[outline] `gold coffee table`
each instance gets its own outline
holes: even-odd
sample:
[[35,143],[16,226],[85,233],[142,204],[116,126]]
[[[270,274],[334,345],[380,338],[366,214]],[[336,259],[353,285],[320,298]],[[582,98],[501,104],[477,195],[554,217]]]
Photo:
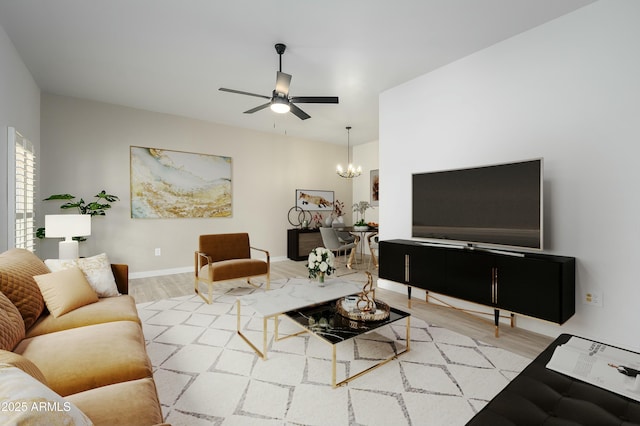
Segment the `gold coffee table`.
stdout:
[[[322,303],[358,293],[362,290],[362,284],[336,279],[328,279],[323,287],[307,279],[291,280],[285,287],[257,293],[237,297],[237,334],[263,359],[267,358],[268,337],[267,322],[269,318],[275,318],[275,339],[278,340],[278,321],[277,317],[283,313],[315,304]],[[262,351],[243,333],[241,311],[242,307],[253,309],[262,318],[263,324]]]
[[[390,306],[389,316],[385,319],[376,321],[356,321],[340,314],[336,308],[336,300],[331,301],[286,312],[285,316],[293,321],[312,335],[332,346],[332,376],[331,383],[334,388],[338,387],[375,369],[385,364],[410,350],[410,314]],[[336,384],[336,345],[395,322],[406,318],[406,347],[402,350],[366,369],[350,376]]]

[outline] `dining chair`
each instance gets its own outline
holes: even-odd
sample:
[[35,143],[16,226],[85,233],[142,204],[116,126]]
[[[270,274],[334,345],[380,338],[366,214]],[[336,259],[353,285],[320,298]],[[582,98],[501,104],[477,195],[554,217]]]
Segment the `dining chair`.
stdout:
[[[347,268],[351,269],[355,255],[357,245],[353,242],[347,243],[340,242],[335,229],[328,227],[321,227],[320,231],[324,247],[336,253],[337,257],[339,257],[341,252],[344,252],[345,259]],[[351,250],[347,261],[347,250]]]

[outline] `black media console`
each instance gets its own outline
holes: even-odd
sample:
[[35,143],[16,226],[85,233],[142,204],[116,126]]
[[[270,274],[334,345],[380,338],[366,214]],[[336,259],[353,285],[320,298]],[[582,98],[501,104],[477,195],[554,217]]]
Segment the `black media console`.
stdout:
[[561,324],[570,318],[575,312],[575,258],[551,255],[475,249],[451,246],[439,246],[413,240],[389,240],[379,242],[379,277],[406,285],[410,304],[412,287],[488,306],[493,308],[497,336],[501,309],[510,312],[525,315]]

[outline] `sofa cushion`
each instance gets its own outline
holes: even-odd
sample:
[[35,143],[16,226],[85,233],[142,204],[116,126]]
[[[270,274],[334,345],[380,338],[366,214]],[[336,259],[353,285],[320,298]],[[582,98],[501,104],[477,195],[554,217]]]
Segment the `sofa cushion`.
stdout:
[[5,350],[12,350],[25,336],[25,331],[24,322],[20,313],[16,306],[2,293],[0,291],[0,349]]
[[0,350],[0,364],[8,364],[18,368],[35,378],[45,385],[48,385],[46,379],[42,373],[33,362],[22,356],[13,352],[2,350]]
[[138,323],[131,321],[118,321],[75,328],[24,339],[13,351],[32,361],[42,372],[52,390],[64,396],[111,384],[148,377],[152,377],[152,367],[146,352],[144,338],[141,327]]
[[52,272],[77,267],[81,269],[89,283],[99,297],[111,297],[119,295],[118,289],[116,283],[109,260],[105,252],[98,255],[86,258],[72,259],[49,259],[45,260],[45,264]]
[[7,297],[18,309],[24,321],[26,330],[32,326],[44,309],[45,303],[39,288],[32,276],[49,273],[49,271],[45,264],[33,253],[24,249],[12,249],[0,254],[0,292],[4,293]]
[[247,277],[266,274],[268,271],[268,265],[265,261],[257,259],[233,259],[217,262],[204,266],[201,271],[200,276],[205,278],[208,277],[208,273],[207,268],[211,266],[213,278],[213,281],[220,281],[232,279],[236,279],[239,277]]
[[47,307],[49,311],[54,317],[58,317],[66,313],[78,308],[98,301],[98,297],[87,281],[82,271],[78,268],[74,268],[66,269],[41,275],[34,276],[35,281],[40,289],[45,301]]
[[101,298],[95,303],[83,306],[56,318],[52,315],[42,315],[38,320],[26,333],[26,337],[33,337],[39,335],[90,325],[116,321],[132,321],[141,324],[138,314],[134,299],[128,295],[122,295],[117,297]]
[[0,395],[2,395],[2,409],[0,409],[0,424],[15,425],[38,425],[42,424],[71,425],[89,425],[93,424],[86,415],[79,410],[75,405],[58,395],[42,383],[20,369],[8,364],[0,364]]
[[162,412],[154,381],[150,378],[144,378],[101,387],[67,396],[66,399],[76,405],[96,425],[113,426],[111,425],[126,426],[155,425],[162,423]]

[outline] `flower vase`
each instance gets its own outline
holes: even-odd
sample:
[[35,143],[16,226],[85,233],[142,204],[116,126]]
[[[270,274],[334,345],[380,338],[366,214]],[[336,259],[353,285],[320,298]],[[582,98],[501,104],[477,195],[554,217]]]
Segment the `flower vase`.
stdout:
[[321,287],[325,285],[325,273],[321,272],[320,272],[317,277],[319,286],[321,286]]

